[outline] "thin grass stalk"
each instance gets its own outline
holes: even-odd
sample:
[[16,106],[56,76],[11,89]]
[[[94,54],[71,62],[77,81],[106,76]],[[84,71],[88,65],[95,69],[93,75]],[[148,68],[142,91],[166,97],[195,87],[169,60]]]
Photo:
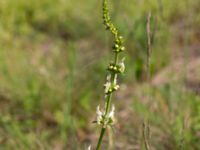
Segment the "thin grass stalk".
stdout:
[[[146,67],[147,78],[148,86],[148,94],[150,94],[151,87],[151,83],[150,81],[151,77],[150,64],[151,52],[152,54],[151,46],[152,42],[151,39],[152,35],[151,30],[151,12],[149,12],[147,16],[146,30],[147,36],[147,50]],[[144,145],[146,150],[150,150],[150,146],[149,142],[150,136],[150,129],[149,124],[147,124],[144,120],[143,125],[143,137]],[[151,95],[148,95],[148,100],[151,100]]]
[[147,62],[146,63],[147,67],[146,65],[147,71],[147,79],[149,83],[151,71],[150,70],[150,64],[151,50],[151,33],[150,22],[151,18],[151,14],[149,11],[147,18],[146,30],[147,34]]
[[150,150],[149,140],[150,138],[150,128],[148,124],[144,122],[143,123],[143,137],[145,148],[146,150]]

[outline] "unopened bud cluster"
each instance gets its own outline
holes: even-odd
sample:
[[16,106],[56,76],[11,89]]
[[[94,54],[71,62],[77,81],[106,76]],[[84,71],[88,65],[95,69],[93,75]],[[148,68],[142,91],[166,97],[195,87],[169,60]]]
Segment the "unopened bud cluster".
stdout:
[[123,58],[120,63],[116,64],[114,63],[110,63],[110,64],[107,69],[112,72],[116,74],[119,73],[124,73],[125,69],[124,58]]
[[107,0],[104,0],[103,3],[103,22],[106,27],[106,29],[111,31],[111,33],[117,35],[118,33],[118,31],[113,24],[110,17],[109,13],[108,4]]
[[125,51],[125,46],[124,48],[123,43],[124,41],[122,36],[118,36],[120,37],[116,37],[114,46],[113,47],[113,51],[117,53]]

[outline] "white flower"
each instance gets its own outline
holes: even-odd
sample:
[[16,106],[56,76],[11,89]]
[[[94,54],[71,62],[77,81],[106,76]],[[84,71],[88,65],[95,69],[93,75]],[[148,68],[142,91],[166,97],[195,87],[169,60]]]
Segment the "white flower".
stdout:
[[105,87],[104,92],[107,93],[108,93],[110,88],[111,88],[111,80],[110,82],[111,78],[111,75],[109,74],[106,78],[107,81],[104,85],[104,89]]
[[96,112],[97,114],[97,124],[101,124],[103,120],[103,118],[104,112],[101,111],[99,106],[98,104]]
[[96,112],[98,116],[100,116],[104,113],[100,111],[100,106],[98,104]]
[[122,58],[121,62],[119,63],[120,69],[119,69],[122,74],[125,70],[125,63],[124,65],[125,58]]
[[114,105],[112,105],[112,108],[108,115],[109,119],[110,117],[114,122],[114,117],[115,109]]
[[117,75],[115,75],[114,81],[114,85],[118,84],[117,83]]
[[90,145],[87,150],[91,150],[91,145]]
[[111,80],[111,75],[109,75],[111,74],[107,75],[106,80],[109,81]]
[[119,85],[114,85],[113,89],[116,90],[120,89],[119,88]]
[[105,89],[104,90],[105,93],[108,93],[110,88],[111,88],[111,82],[106,82],[104,85]]
[[113,105],[111,111],[106,115],[105,116],[105,111],[101,111],[99,106],[97,106],[97,111],[96,109],[97,117],[97,124],[101,125],[101,124],[105,127],[109,125],[113,125],[115,121],[114,115],[115,111],[115,107]]

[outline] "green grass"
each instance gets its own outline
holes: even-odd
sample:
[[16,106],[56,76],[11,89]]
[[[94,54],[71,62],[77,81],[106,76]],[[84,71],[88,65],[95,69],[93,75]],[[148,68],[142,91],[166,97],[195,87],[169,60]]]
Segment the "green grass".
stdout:
[[[101,1],[85,0],[87,1],[51,0],[44,0],[40,1],[34,0],[1,0],[0,3],[0,149],[17,149],[21,150],[32,149],[53,149],[57,147],[61,149],[65,149],[69,147],[73,150],[82,149],[92,142],[90,137],[93,136],[93,127],[91,123],[94,119],[93,113],[98,103],[102,101],[104,95],[99,95],[103,90],[103,77],[107,62],[110,60],[111,56],[109,50],[111,38],[103,28],[101,18]],[[134,87],[133,92],[130,92],[132,113],[139,116],[131,119],[127,123],[127,130],[134,134],[135,139],[140,138],[138,133],[141,126],[141,120],[145,117],[149,120],[152,133],[150,144],[157,149],[180,149],[182,143],[184,150],[193,149],[200,149],[198,132],[200,128],[199,117],[200,114],[199,103],[200,96],[194,92],[183,89],[181,84],[171,84],[168,86],[154,88],[149,91],[145,85],[146,35],[146,17],[148,12],[152,11],[152,27],[156,29],[153,46],[153,51],[151,59],[151,68],[152,78],[171,63],[172,56],[175,55],[173,50],[177,47],[181,49],[185,46],[177,38],[177,34],[172,32],[174,28],[183,34],[180,38],[187,39],[188,47],[200,42],[198,36],[200,20],[199,11],[199,0],[187,1],[178,0],[174,1],[162,0],[159,5],[159,0],[138,1],[136,0],[125,0],[117,1],[112,0],[112,18],[124,35],[127,50],[126,54],[126,74],[120,81],[128,83],[128,87]],[[146,103],[141,102],[141,97],[151,95],[152,99]],[[132,121],[135,122],[133,130],[131,127]],[[138,96],[135,91],[139,91],[142,96]],[[128,138],[131,139],[131,135],[127,134]],[[125,148],[129,143],[124,143]],[[153,109],[154,103],[157,107]],[[184,120],[186,120],[186,125],[184,126]],[[180,28],[180,24],[185,26]],[[125,102],[127,97],[123,97]]]

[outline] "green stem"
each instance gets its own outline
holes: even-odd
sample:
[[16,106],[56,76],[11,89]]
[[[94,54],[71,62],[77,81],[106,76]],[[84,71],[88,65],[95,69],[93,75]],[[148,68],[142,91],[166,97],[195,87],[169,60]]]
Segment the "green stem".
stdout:
[[[118,36],[118,31],[113,24],[110,19],[109,10],[107,5],[108,1],[108,0],[103,0],[103,17],[104,25],[105,25],[107,29],[109,29],[112,34],[114,35],[115,43],[118,46],[122,46],[122,41],[119,35]],[[105,118],[107,117],[109,113],[111,108],[112,94],[113,91],[107,95],[106,100],[106,105],[104,117]],[[100,135],[96,149],[96,150],[100,150],[101,145],[106,129],[107,124],[106,126],[104,123],[104,119],[102,124],[103,124]],[[117,77],[117,73],[115,72],[111,72],[111,82],[110,80],[112,87],[115,83],[115,81]],[[118,63],[119,51],[115,51],[114,61],[114,65],[115,67]],[[114,48],[114,50],[120,50],[116,48],[116,49]],[[119,44],[121,45],[118,45]]]
[[[110,111],[112,96],[112,93],[111,93],[107,96],[106,105],[105,116],[107,116],[109,111]],[[97,146],[96,150],[99,150],[101,145],[104,134],[106,130],[106,128],[104,127],[102,127],[100,135]],[[118,74],[114,73],[113,73],[111,77],[111,83],[114,84],[115,76]],[[118,53],[115,54],[115,59],[114,63],[117,64],[118,62]]]
[[100,150],[101,145],[104,134],[105,134],[106,128],[102,127],[100,136],[98,142],[96,149],[96,150]]
[[114,60],[115,66],[117,64],[118,60],[118,53],[115,53],[115,62]]
[[105,117],[107,115],[110,109],[110,105],[111,101],[112,93],[110,93],[107,98],[106,102],[106,106]]
[[[107,115],[110,109],[110,106],[112,97],[112,93],[110,93],[107,98],[106,104],[107,102],[106,106],[105,117]],[[113,73],[111,77],[111,83],[113,86],[115,78],[117,74],[115,73]],[[115,66],[118,62],[118,53],[115,53],[115,61],[114,59]]]

